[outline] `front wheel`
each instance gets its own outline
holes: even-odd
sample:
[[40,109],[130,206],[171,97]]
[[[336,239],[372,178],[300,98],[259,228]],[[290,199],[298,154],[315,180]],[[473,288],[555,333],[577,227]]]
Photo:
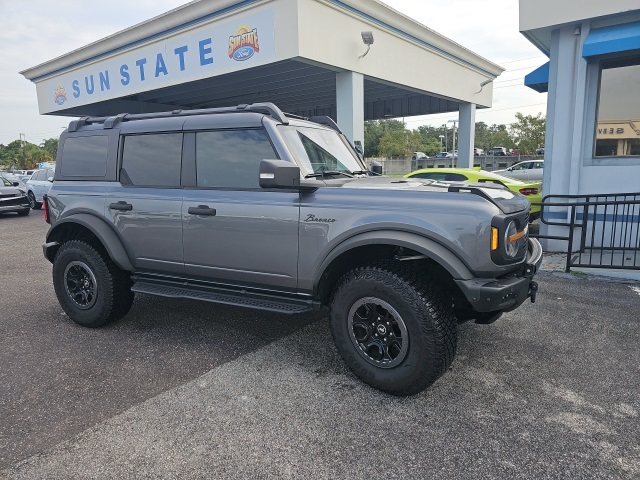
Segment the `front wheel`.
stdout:
[[31,190],[28,193],[28,198],[30,205],[31,208],[35,210],[40,209],[42,205],[41,203],[37,202],[34,194]]
[[53,261],[53,279],[54,289],[60,304],[69,317],[75,322],[85,327],[99,327],[123,317],[132,306],[134,295],[131,289],[131,281],[128,273],[121,270],[106,256],[101,255],[94,247],[82,241],[74,240],[63,244],[58,251]]
[[420,272],[393,262],[389,262],[382,265],[357,268],[344,276],[334,294],[331,307],[331,327],[335,343],[345,362],[357,376],[370,385],[395,395],[406,396],[418,393],[436,381],[449,367],[455,355],[457,339],[457,325],[451,306],[451,298],[440,291],[436,284],[429,280],[426,272]]

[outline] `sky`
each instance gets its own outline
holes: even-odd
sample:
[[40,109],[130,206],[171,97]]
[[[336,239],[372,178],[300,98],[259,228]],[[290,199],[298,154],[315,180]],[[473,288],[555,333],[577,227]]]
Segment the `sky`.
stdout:
[[[40,144],[44,139],[57,138],[72,118],[67,117],[39,115],[35,85],[18,73],[187,3],[183,0],[111,0],[107,2],[88,2],[84,0],[60,0],[53,2],[46,0],[0,0],[0,110],[3,114],[0,124],[0,143],[7,144],[20,138],[21,133],[31,143]],[[518,0],[449,0],[445,1],[423,0],[382,0],[389,6],[507,70],[494,81],[493,108],[477,110],[476,120],[490,124],[508,124],[514,121],[516,111],[528,115],[546,114],[547,95],[538,93],[523,85],[523,76],[547,61],[546,57],[518,32]],[[422,125],[441,125],[457,117],[455,113],[405,118],[407,128],[415,129]]]

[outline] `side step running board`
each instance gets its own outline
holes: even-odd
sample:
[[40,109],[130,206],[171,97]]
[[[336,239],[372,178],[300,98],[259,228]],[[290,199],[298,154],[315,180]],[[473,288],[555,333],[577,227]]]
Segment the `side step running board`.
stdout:
[[281,297],[274,297],[243,291],[236,292],[227,290],[222,292],[189,288],[173,285],[165,285],[141,280],[137,280],[131,288],[132,292],[175,298],[186,298],[264,310],[287,314],[296,314],[314,310],[318,308],[317,304],[311,301],[298,300]]

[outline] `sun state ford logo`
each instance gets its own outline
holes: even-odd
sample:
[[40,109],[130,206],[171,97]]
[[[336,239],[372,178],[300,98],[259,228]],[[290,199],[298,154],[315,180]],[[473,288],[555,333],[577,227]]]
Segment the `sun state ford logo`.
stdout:
[[252,57],[254,54],[259,52],[258,31],[257,29],[251,29],[243,24],[236,32],[235,35],[229,37],[229,48],[228,53],[229,57],[236,61],[244,61]]
[[59,105],[63,105],[67,99],[66,92],[63,86],[58,84],[55,88],[54,93],[54,102]]

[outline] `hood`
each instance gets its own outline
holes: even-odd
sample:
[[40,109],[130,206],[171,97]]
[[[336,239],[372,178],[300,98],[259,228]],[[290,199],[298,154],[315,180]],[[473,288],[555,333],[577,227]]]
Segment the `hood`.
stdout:
[[365,189],[373,189],[403,191],[448,192],[459,195],[464,194],[481,196],[497,206],[505,215],[531,208],[528,200],[522,195],[497,184],[464,182],[448,182],[425,179],[407,178],[373,177],[364,177],[351,180],[343,184],[340,188]]
[[0,186],[0,196],[6,197],[10,197],[21,196],[25,195],[25,192],[17,187],[11,186]]

